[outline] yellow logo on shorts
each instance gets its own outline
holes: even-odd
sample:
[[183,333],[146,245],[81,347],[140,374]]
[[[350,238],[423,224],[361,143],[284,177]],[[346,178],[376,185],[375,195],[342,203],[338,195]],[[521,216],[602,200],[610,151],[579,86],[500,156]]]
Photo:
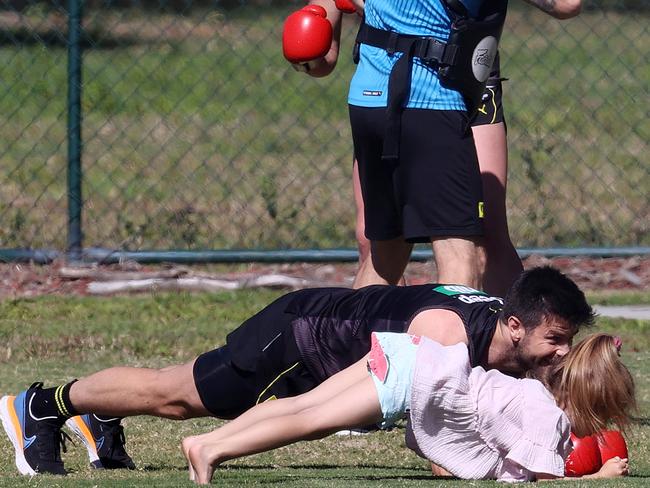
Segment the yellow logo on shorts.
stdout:
[[478,214],[479,218],[484,218],[484,202],[480,201],[479,203],[478,201]]

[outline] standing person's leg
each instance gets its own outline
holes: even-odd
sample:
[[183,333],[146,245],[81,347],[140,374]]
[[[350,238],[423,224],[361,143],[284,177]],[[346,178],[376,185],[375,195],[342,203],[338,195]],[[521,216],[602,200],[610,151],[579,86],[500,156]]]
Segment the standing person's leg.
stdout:
[[413,244],[406,242],[402,236],[390,240],[370,241],[370,254],[366,260],[361,263],[353,284],[353,288],[359,288],[365,286],[376,284],[404,285],[404,280],[403,275],[411,254]]
[[371,242],[371,259],[362,263],[353,286],[357,287],[373,284],[397,284],[403,274],[415,242],[431,242],[438,269],[438,281],[478,287],[480,283],[479,255],[476,243],[482,234],[482,189],[475,146],[463,112],[435,110],[407,109],[402,113],[402,134],[399,161],[382,160],[385,115],[382,110],[350,106],[350,117],[364,206],[365,235]]
[[437,270],[437,281],[441,283],[446,283],[461,284],[479,289],[481,288],[480,271],[480,253],[478,248],[474,239],[452,238],[441,237],[432,239],[432,247],[435,259]]
[[437,282],[460,284],[480,288],[480,267],[478,247],[483,234],[483,200],[481,180],[475,145],[471,132],[467,130],[467,121],[464,112],[420,109],[406,109],[402,116],[402,140],[400,150],[400,162],[397,183],[402,212],[403,232],[407,242],[431,242],[437,269]]
[[412,245],[403,240],[400,210],[395,193],[394,177],[400,166],[393,161],[385,161],[381,159],[384,131],[385,109],[350,106],[350,119],[357,163],[359,187],[362,195],[355,197],[358,209],[362,211],[363,219],[357,220],[357,231],[362,224],[365,236],[370,242],[369,257],[362,261],[353,285],[356,288],[373,284],[397,284],[400,280],[409,259]]
[[365,233],[364,203],[359,176],[358,161],[354,157],[352,178],[353,182],[353,194],[355,205],[356,218],[355,221],[355,234],[359,255],[359,267],[362,267],[364,262],[370,257],[370,241],[366,238]]
[[473,126],[473,131],[482,179],[485,205],[485,218],[484,222],[485,232],[483,244],[484,259],[483,288],[486,292],[500,296],[504,296],[516,278],[523,270],[522,263],[510,238],[507,220],[506,199],[508,159],[505,123],[501,122],[494,124]]
[[[358,163],[355,158],[353,166],[353,191],[356,211],[355,232],[359,254],[359,266],[353,284],[353,288],[358,288],[372,284],[394,284],[394,280],[395,270],[390,270],[382,275],[377,271],[374,266],[371,255],[371,251],[372,245],[365,235],[364,203],[359,176]],[[379,250],[380,257],[384,255],[384,253],[388,256],[402,256],[402,261],[406,256],[407,262],[410,255],[412,246],[408,244],[403,245],[403,238],[399,238],[397,243],[377,241],[374,246],[394,246],[386,251]],[[402,285],[406,284],[403,274],[395,284]],[[384,269],[384,265],[380,264],[380,269]],[[397,261],[401,261],[398,257]]]
[[512,284],[523,270],[522,263],[510,238],[507,220],[506,197],[508,162],[507,135],[502,98],[503,94],[498,57],[483,95],[482,103],[472,124],[472,128],[480,167],[485,206],[485,217],[484,221],[485,235],[481,249],[482,259],[483,289],[489,293],[499,296],[504,296]]

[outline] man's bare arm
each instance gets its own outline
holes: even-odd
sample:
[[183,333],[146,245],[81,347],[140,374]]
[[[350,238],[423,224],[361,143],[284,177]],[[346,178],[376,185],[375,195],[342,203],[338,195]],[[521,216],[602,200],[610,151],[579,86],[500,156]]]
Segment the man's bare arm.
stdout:
[[523,0],[557,19],[567,19],[575,16],[579,14],[581,10],[581,0]]

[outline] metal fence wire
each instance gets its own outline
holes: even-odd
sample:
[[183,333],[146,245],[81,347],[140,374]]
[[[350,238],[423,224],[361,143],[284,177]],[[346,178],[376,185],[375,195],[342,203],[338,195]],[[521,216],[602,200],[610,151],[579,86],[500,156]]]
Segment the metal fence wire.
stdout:
[[[21,0],[0,0],[0,248],[67,251],[71,245],[120,251],[282,250],[354,248],[354,209],[351,186],[352,146],[347,114],[347,87],[354,68],[350,54],[358,20],[354,14],[345,17],[340,62],[331,76],[317,80],[292,70],[281,54],[281,32],[284,19],[303,2],[252,1],[130,0],[72,2]],[[613,248],[649,246],[650,35],[650,4],[645,0],[593,0],[576,19],[558,21],[517,0],[512,0],[501,46],[510,157],[508,207],[512,238],[518,248]],[[70,240],[69,223],[80,224],[80,241]],[[68,188],[80,177],[81,195],[69,195]],[[76,31],[68,13],[81,15],[81,29]],[[82,172],[69,174],[70,162],[79,159]],[[79,60],[69,45],[78,39]],[[73,76],[77,61],[80,77]]]

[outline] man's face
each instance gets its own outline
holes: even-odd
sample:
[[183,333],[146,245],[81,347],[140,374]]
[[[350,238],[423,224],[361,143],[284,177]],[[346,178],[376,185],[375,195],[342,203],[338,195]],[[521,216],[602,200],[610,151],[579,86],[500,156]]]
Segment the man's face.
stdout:
[[576,331],[571,329],[565,324],[552,318],[544,319],[537,327],[527,330],[524,329],[524,334],[516,349],[516,361],[523,371],[532,371],[540,375],[548,368],[568,352],[571,346],[573,337]]

